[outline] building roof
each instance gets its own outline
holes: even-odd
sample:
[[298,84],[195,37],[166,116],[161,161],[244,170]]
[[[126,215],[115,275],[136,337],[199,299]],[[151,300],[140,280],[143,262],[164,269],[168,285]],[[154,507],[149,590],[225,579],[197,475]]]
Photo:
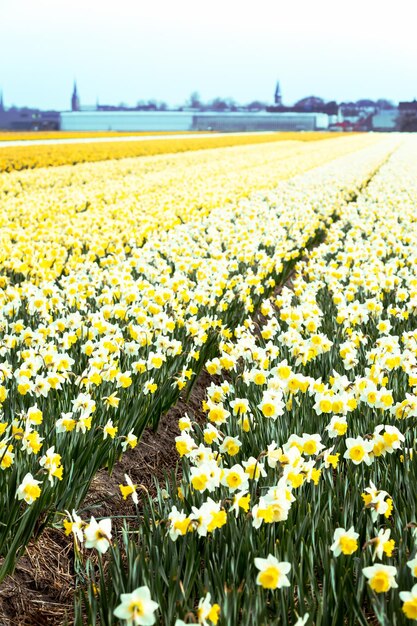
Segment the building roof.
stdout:
[[417,112],[417,100],[414,100],[410,102],[400,102],[398,107],[400,112],[401,111],[405,112],[408,111],[413,112]]

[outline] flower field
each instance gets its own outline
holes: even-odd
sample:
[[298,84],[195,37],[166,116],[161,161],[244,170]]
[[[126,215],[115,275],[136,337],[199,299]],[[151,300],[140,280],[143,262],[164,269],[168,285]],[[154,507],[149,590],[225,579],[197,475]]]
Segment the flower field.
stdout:
[[[276,141],[287,141],[294,140],[306,142],[337,137],[334,133],[326,133],[268,132],[262,133],[221,134],[215,133],[209,136],[196,137],[184,138],[181,132],[181,138],[175,138],[175,133],[162,133],[170,136],[169,140],[165,137],[141,142],[139,137],[150,133],[134,133],[138,138],[138,142],[115,142],[54,144],[53,139],[58,137],[45,137],[51,139],[50,143],[45,145],[7,146],[8,138],[0,135],[0,142],[4,141],[4,145],[0,145],[0,172],[31,169],[107,160],[123,159],[129,157],[148,156],[160,154],[183,152],[229,146],[269,143]],[[121,135],[119,133],[110,133],[88,133],[87,136],[113,138]],[[78,133],[62,133],[63,139],[85,139]],[[123,136],[132,137],[131,133],[127,133]],[[35,138],[42,139],[42,133]],[[160,133],[151,133],[155,135]]]
[[[71,550],[75,605],[66,623],[97,625],[292,625],[332,626],[362,624],[401,625],[417,618],[417,520],[415,435],[417,410],[417,141],[411,136],[356,135],[304,142],[275,142],[0,174],[0,325],[1,329],[0,434],[0,580],[5,581],[33,541],[48,527],[59,528]],[[121,467],[148,427],[156,429],[162,416],[180,400],[187,403],[203,371],[208,379],[200,412],[185,411],[179,420],[172,471],[150,491],[126,472],[112,516],[84,515],[84,502],[97,471]]]
[[[30,277],[31,281],[53,279],[62,274],[65,265],[66,271],[92,264],[96,270],[98,259],[101,267],[132,256],[131,249],[141,245],[158,228],[158,240],[169,229],[185,221],[194,220],[200,225],[200,218],[207,216],[213,208],[233,205],[256,189],[268,189],[285,179],[374,141],[365,135],[317,142],[287,142],[205,151],[194,153],[117,161],[45,169],[41,172],[27,171],[0,175],[0,208],[1,232],[0,265],[9,273]],[[54,213],[59,205],[59,221]]]

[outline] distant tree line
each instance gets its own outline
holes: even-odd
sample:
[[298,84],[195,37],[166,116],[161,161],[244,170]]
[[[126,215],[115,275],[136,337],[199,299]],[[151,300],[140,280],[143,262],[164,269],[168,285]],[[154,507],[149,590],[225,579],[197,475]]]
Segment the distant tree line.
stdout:
[[388,110],[396,108],[392,102],[386,99],[371,100],[369,99],[361,99],[355,102],[344,102],[338,103],[333,100],[331,102],[315,96],[310,96],[297,101],[294,105],[288,106],[272,106],[268,103],[260,100],[254,100],[246,104],[237,103],[233,98],[225,98],[217,97],[204,103],[197,91],[194,91],[180,109],[192,109],[200,111],[230,112],[237,111],[261,111],[265,110],[272,111],[308,111],[315,112],[320,111],[330,114],[335,114],[340,106],[344,111],[345,115],[353,114],[359,109],[365,108],[379,110]]
[[247,104],[242,104],[238,103],[232,98],[227,98],[217,97],[204,103],[200,95],[197,91],[194,91],[180,109],[192,109],[204,112],[204,111],[223,112],[233,112],[245,110],[250,111],[261,111],[266,109],[267,103],[257,100],[252,101]]

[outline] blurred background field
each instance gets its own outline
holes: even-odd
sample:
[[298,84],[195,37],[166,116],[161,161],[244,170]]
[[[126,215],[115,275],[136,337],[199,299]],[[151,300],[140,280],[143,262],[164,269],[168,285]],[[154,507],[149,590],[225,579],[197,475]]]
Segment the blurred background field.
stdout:
[[[214,134],[210,136],[175,139],[175,132],[171,137],[139,142],[141,136],[151,135],[155,133],[138,134],[138,142],[85,143],[57,144],[52,143],[55,138],[64,138],[62,133],[50,133],[51,145],[30,145],[26,146],[0,147],[0,171],[7,172],[18,170],[65,165],[73,165],[79,163],[144,156],[210,149],[223,147],[286,141],[296,141],[307,142],[340,137],[336,134],[326,132],[320,133],[314,132],[308,133],[285,132],[271,133]],[[120,133],[109,133],[88,134],[93,139],[97,137],[117,137]],[[68,133],[67,139],[86,137],[81,133]],[[28,139],[32,139],[32,134],[28,134]],[[36,139],[41,138],[38,133]]]

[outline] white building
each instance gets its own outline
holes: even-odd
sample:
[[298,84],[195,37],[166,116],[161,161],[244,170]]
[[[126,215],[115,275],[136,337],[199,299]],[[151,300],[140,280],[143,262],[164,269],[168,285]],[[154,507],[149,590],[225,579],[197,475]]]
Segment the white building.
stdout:
[[327,129],[329,124],[327,115],[319,113],[298,113],[294,112],[268,113],[261,112],[255,113],[240,112],[232,113],[215,113],[208,112],[204,113],[195,113],[192,130],[240,131],[277,131],[281,130],[296,131],[309,131]]
[[61,130],[70,131],[104,131],[108,130],[119,131],[183,131],[191,129],[193,116],[191,113],[181,112],[116,111],[74,111],[61,113]]
[[387,110],[382,110],[377,114],[373,115],[372,120],[372,126],[373,130],[380,131],[392,131],[396,130],[399,113],[397,109],[391,109]]
[[217,113],[213,112],[153,111],[73,111],[61,113],[61,130],[70,131],[177,131],[201,130],[232,131],[267,131],[290,130],[294,131],[323,130],[327,129],[329,124],[327,115],[320,113],[295,113],[291,112],[279,113],[271,113],[259,112],[255,113],[237,112]]

